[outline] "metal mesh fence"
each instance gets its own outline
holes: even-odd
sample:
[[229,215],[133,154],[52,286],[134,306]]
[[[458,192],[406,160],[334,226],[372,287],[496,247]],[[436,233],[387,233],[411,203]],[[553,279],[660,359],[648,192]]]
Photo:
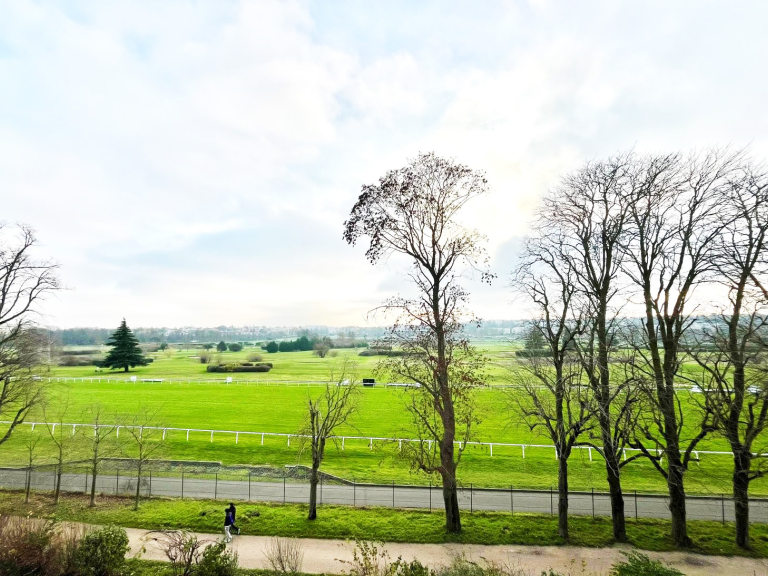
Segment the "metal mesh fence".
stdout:
[[[274,475],[254,474],[247,470],[223,470],[219,472],[192,470],[150,470],[143,472],[140,480],[136,469],[107,469],[97,475],[96,494],[134,496],[138,486],[141,497],[165,497],[287,503],[308,503],[311,486],[306,478],[294,474]],[[350,506],[439,509],[443,507],[442,487],[359,483],[323,476],[318,487],[318,503]],[[469,512],[490,511],[514,513],[556,514],[558,503],[557,490],[546,491],[492,488],[478,488],[470,485],[460,487],[458,493],[459,507]],[[37,492],[55,491],[58,475],[53,468],[0,468],[0,489],[25,490],[28,482],[31,490]],[[707,496],[688,496],[687,501],[687,517],[693,520],[734,521],[734,506],[732,498],[727,495]],[[661,495],[624,492],[625,515],[629,518],[669,518],[668,498]],[[599,491],[569,492],[569,513],[574,515],[611,516],[610,495]],[[61,475],[60,488],[63,492],[89,494],[91,490],[92,474],[84,468],[67,467]],[[753,498],[750,502],[750,521],[768,524],[768,500]]]

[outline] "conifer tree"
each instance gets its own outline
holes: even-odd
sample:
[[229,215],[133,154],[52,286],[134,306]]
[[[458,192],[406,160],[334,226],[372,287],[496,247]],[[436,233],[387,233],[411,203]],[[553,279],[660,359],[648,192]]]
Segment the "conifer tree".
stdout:
[[146,366],[147,362],[142,353],[137,339],[126,323],[124,318],[119,327],[110,337],[106,344],[112,347],[106,358],[101,365],[111,369],[123,368],[125,372],[129,372],[129,367],[142,366]]

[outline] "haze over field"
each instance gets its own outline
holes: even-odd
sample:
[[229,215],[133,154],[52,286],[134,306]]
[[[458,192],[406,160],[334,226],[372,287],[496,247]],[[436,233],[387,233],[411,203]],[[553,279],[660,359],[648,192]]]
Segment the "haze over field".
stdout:
[[299,325],[364,325],[366,312],[404,287],[398,262],[377,269],[365,263],[362,247],[350,249],[341,238],[342,225],[361,188],[427,149],[486,171],[493,193],[468,207],[467,222],[488,234],[492,269],[500,276],[492,287],[473,286],[472,309],[482,318],[524,317],[510,300],[507,276],[536,200],[564,173],[589,160],[634,146],[641,151],[665,151],[717,144],[749,145],[757,158],[767,157],[768,42],[763,29],[768,13],[766,3],[578,3],[530,2],[444,3],[264,2],[137,4],[0,2],[0,188],[4,218],[29,223],[38,230],[43,254],[61,261],[63,283],[72,288],[46,303],[46,325],[114,327],[124,315],[132,326]]

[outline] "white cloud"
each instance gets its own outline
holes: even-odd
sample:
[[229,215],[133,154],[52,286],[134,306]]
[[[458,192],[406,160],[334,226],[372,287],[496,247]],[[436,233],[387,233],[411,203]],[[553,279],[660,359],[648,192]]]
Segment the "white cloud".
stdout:
[[[489,235],[489,251],[501,268],[509,266],[511,240],[522,235],[539,196],[562,174],[585,160],[632,146],[656,151],[717,143],[750,144],[757,155],[768,156],[766,101],[768,81],[758,73],[768,65],[768,41],[759,26],[766,16],[764,5],[731,5],[605,3],[566,5],[546,2],[437,5],[271,2],[190,3],[180,1],[157,4],[54,4],[9,1],[0,7],[0,186],[5,218],[34,224],[47,252],[61,261],[63,278],[73,288],[46,309],[52,323],[111,325],[122,316],[135,317],[135,324],[356,323],[401,281],[396,267],[370,268],[360,248],[351,249],[341,240],[341,225],[361,187],[419,152],[432,149],[487,172],[494,193],[466,211],[467,221]],[[485,318],[513,316],[502,268],[497,288],[475,288],[474,306]]]

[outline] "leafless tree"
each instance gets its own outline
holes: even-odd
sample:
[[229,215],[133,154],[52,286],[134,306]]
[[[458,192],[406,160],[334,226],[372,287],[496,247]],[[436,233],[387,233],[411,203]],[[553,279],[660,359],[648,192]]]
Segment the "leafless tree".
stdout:
[[69,397],[67,396],[57,401],[57,407],[53,410],[43,405],[43,415],[49,435],[54,447],[55,475],[54,504],[58,504],[60,495],[62,477],[65,465],[73,459],[77,446],[76,427],[66,425],[69,412]]
[[147,466],[153,457],[157,456],[165,446],[165,434],[163,426],[159,419],[159,410],[154,410],[144,406],[140,406],[136,413],[122,419],[125,423],[124,428],[129,438],[128,442],[123,444],[123,450],[131,458],[137,474],[134,510],[138,510],[140,499],[142,478]]
[[313,353],[321,358],[325,358],[330,350],[330,346],[325,342],[316,342],[313,347]]
[[30,497],[32,477],[34,466],[39,456],[37,452],[38,445],[42,441],[43,437],[41,434],[30,433],[24,446],[27,453],[27,473],[25,487],[25,503],[29,503]]
[[728,307],[717,317],[708,319],[700,337],[688,351],[702,369],[701,387],[703,394],[698,395],[706,411],[712,411],[717,428],[729,441],[734,459],[733,482],[737,545],[749,548],[749,483],[767,473],[765,446],[760,446],[754,456],[755,446],[768,425],[768,374],[765,363],[768,310],[768,295],[762,289],[768,275],[768,174],[760,167],[748,163],[730,178],[730,194],[722,199],[718,213],[726,222],[715,256],[716,278],[728,292]]
[[[429,153],[420,155],[404,168],[390,171],[375,184],[365,185],[345,225],[344,239],[352,245],[366,236],[369,240],[366,256],[373,265],[393,255],[404,257],[412,265],[409,277],[418,295],[412,298],[398,297],[385,302],[383,309],[396,317],[389,335],[389,342],[401,348],[403,356],[388,356],[384,361],[391,374],[416,382],[421,386],[411,391],[410,410],[418,431],[429,439],[411,453],[414,465],[427,473],[439,473],[442,481],[447,530],[454,533],[461,530],[456,471],[473,420],[472,390],[481,383],[478,373],[484,362],[462,335],[462,323],[472,319],[464,309],[469,296],[459,283],[465,270],[476,269],[486,281],[492,277],[485,269],[487,259],[482,245],[485,239],[479,232],[462,227],[458,221],[459,212],[470,200],[487,192],[487,182],[483,173]],[[459,451],[454,446],[458,438],[460,445]]]
[[625,271],[642,295],[643,314],[641,338],[633,338],[635,376],[644,392],[646,418],[639,423],[633,442],[666,480],[670,497],[673,538],[678,546],[691,544],[687,533],[684,476],[697,444],[714,429],[714,414],[704,411],[692,439],[681,438],[684,428],[684,411],[674,383],[680,378],[681,343],[692,322],[692,296],[697,286],[708,279],[714,268],[714,252],[725,224],[720,217],[721,201],[727,196],[729,177],[738,165],[740,154],[722,150],[714,150],[685,158],[676,155],[642,158],[633,168],[633,184],[629,198],[629,231],[624,237]]
[[514,288],[533,304],[539,317],[533,324],[531,341],[541,341],[542,349],[525,349],[513,373],[524,391],[514,390],[509,394],[509,401],[523,417],[530,430],[542,429],[555,445],[558,461],[558,525],[560,538],[568,540],[568,461],[574,446],[578,444],[581,436],[594,428],[594,408],[590,387],[583,382],[581,365],[574,351],[575,341],[583,329],[583,321],[578,305],[575,271],[569,268],[570,261],[563,262],[557,257],[559,244],[549,245],[555,237],[534,237],[527,240],[522,262],[515,274]]
[[623,286],[621,276],[621,240],[627,224],[627,208],[625,196],[631,183],[630,172],[633,153],[616,156],[600,162],[590,162],[564,179],[545,199],[535,226],[543,238],[549,237],[556,265],[572,273],[584,319],[582,335],[574,340],[575,348],[593,396],[601,444],[595,446],[605,462],[610,496],[614,539],[619,542],[627,540],[620,470],[624,464],[620,457],[633,398],[623,371],[614,371],[611,359],[614,353],[619,307],[616,298]]
[[302,449],[308,445],[311,455],[310,491],[308,520],[314,520],[317,516],[317,488],[319,481],[319,470],[325,455],[326,445],[329,439],[335,441],[336,432],[339,428],[349,424],[350,419],[357,409],[356,397],[358,388],[355,380],[353,367],[344,362],[340,371],[336,374],[326,383],[323,393],[316,398],[308,397],[308,409],[306,423],[299,433],[302,437]]
[[119,447],[113,440],[117,424],[113,423],[109,424],[104,423],[105,418],[104,409],[99,403],[88,408],[85,417],[91,423],[82,428],[88,447],[88,458],[91,474],[90,507],[94,507],[97,481],[103,459],[118,453]]
[[0,445],[8,440],[17,426],[22,423],[32,408],[41,402],[43,395],[42,382],[34,378],[33,369],[41,363],[41,343],[37,333],[33,330],[35,315],[39,312],[38,305],[49,295],[59,289],[55,263],[35,260],[34,253],[37,242],[33,230],[26,226],[19,226],[14,229],[0,223],[0,419],[11,422],[0,438]]

